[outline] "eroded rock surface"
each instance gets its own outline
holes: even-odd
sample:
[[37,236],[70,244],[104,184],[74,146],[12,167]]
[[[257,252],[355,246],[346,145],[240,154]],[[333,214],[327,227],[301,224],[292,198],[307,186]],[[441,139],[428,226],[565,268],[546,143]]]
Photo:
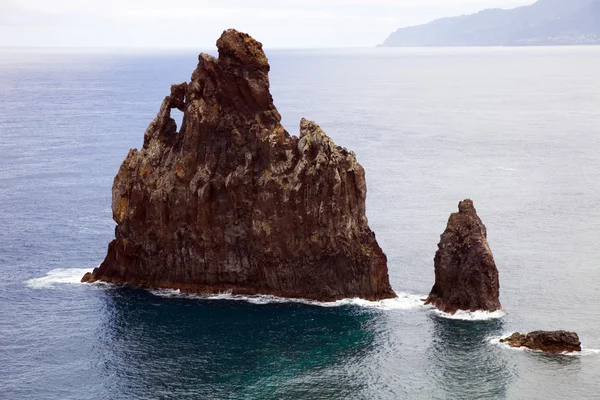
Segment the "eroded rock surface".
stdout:
[[[228,29],[217,42],[219,58],[202,53],[190,82],[172,86],[170,95],[165,98],[158,114],[145,133],[143,148],[130,150],[114,181],[112,208],[117,227],[104,262],[83,280],[133,284],[145,287],[174,288],[189,292],[206,293],[229,291],[238,294],[265,294],[330,301],[351,297],[375,300],[396,297],[389,284],[386,258],[369,227],[365,212],[366,187],[364,171],[352,152],[336,145],[313,121],[301,120],[299,137],[289,135],[283,127],[269,91],[269,65],[261,44],[246,34]],[[182,126],[179,131],[171,115],[172,108],[184,111]]]
[[510,337],[499,340],[500,342],[505,343],[512,347],[524,347],[535,350],[539,350],[550,353],[577,352],[582,350],[580,341],[577,333],[564,331],[537,331],[526,334],[514,333]]
[[459,203],[459,212],[451,214],[446,229],[442,235],[434,260],[435,276],[435,283],[425,303],[430,304],[445,312],[454,313],[459,310],[477,311],[481,310],[490,312],[500,310],[498,273],[492,253],[487,242],[487,230],[478,215],[472,201],[468,199]]

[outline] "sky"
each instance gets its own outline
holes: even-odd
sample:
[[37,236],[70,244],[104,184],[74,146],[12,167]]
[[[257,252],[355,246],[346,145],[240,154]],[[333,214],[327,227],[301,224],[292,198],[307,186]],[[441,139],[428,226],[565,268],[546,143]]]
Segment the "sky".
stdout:
[[196,48],[207,49],[212,47],[224,29],[233,28],[249,33],[269,48],[369,47],[382,43],[389,34],[399,28],[428,22],[437,18],[471,13],[488,8],[510,8],[533,3],[534,0],[281,0],[33,0],[0,0],[0,47],[11,46],[57,47]]

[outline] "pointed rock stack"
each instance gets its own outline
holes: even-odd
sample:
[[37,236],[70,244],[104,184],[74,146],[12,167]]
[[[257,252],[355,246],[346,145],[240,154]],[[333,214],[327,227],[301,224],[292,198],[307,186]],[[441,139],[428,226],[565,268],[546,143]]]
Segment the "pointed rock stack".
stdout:
[[[211,293],[227,291],[237,294],[266,294],[330,301],[351,297],[377,300],[395,297],[388,280],[387,260],[369,227],[365,212],[366,187],[364,171],[352,152],[338,146],[313,122],[301,120],[299,137],[289,135],[280,123],[281,117],[274,105],[269,90],[269,64],[260,43],[243,33],[227,29],[217,43],[219,58],[202,54],[190,82],[174,85],[145,134],[143,148],[130,150],[114,181],[112,211],[117,224],[115,240],[111,242],[104,262],[83,280],[133,284],[144,287],[179,289],[186,292]],[[179,131],[171,114],[172,109],[183,110],[183,121]]]
[[468,199],[459,203],[459,212],[450,216],[446,229],[442,235],[434,260],[435,276],[435,283],[425,303],[431,304],[441,310],[452,314],[459,310],[476,311],[481,310],[490,312],[500,310],[498,273],[492,253],[487,242],[487,235],[486,228],[477,214],[472,201]]

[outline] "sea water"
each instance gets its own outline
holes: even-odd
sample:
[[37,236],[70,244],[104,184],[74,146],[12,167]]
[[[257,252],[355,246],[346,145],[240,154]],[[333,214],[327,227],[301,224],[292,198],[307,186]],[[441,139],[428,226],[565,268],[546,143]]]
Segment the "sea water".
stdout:
[[[78,283],[81,276],[101,262],[114,232],[111,209],[111,182],[129,149],[142,146],[144,130],[156,114],[171,84],[188,80],[197,61],[195,52],[86,52],[8,49],[0,50],[0,399],[596,399],[600,392],[600,80],[600,47],[555,48],[365,49],[269,52],[272,92],[287,131],[296,135],[301,116],[317,121],[336,143],[355,151],[367,174],[369,222],[388,257],[391,283],[400,298],[378,302],[350,299],[328,304],[263,296],[186,295],[170,290],[148,291],[111,285]],[[467,197],[471,198],[488,229],[488,238],[500,272],[502,312],[460,313],[450,317],[421,303],[433,284],[433,257],[449,214]],[[554,355],[511,349],[498,342],[503,335],[539,329],[577,330],[585,348],[581,354]]]

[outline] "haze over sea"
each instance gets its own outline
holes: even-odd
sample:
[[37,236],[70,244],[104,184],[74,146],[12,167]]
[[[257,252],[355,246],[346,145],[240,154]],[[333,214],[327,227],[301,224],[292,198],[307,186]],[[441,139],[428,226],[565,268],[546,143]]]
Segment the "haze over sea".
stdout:
[[[600,47],[548,48],[386,49],[308,51],[270,51],[272,94],[288,131],[296,135],[301,116],[317,121],[337,143],[354,151],[367,173],[369,222],[388,258],[392,285],[401,298],[380,303],[346,301],[328,306],[269,298],[185,297],[171,291],[150,292],[131,288],[78,284],[82,275],[100,263],[114,234],[111,207],[111,182],[129,149],[142,146],[143,134],[173,83],[187,81],[198,60],[195,53],[93,53],[0,49],[0,399],[595,399],[600,393],[600,107]],[[419,303],[433,285],[433,257],[449,214],[467,197],[471,198],[488,229],[488,239],[498,265],[504,315],[467,314],[450,319]],[[496,340],[509,332],[564,328],[578,332],[585,348],[581,355],[549,355],[506,348]]]

